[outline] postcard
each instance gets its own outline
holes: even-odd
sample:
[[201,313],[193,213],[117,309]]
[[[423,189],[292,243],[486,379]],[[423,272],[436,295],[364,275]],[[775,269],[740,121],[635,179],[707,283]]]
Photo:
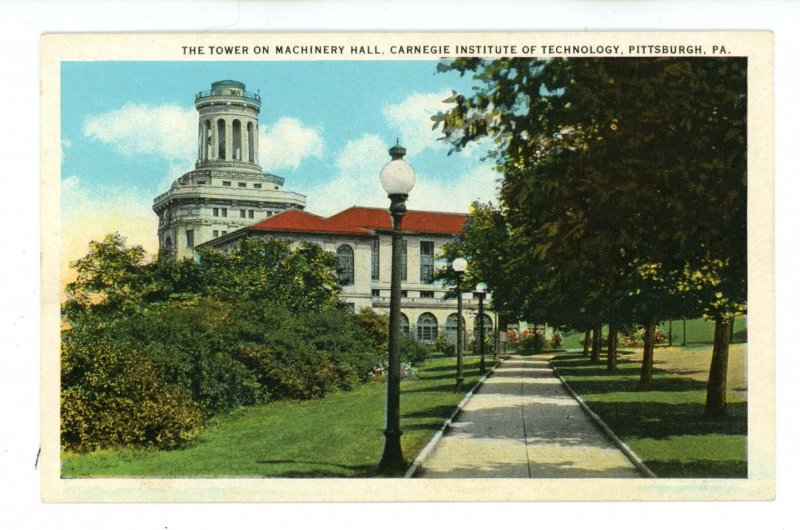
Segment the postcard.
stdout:
[[41,39],[41,183],[42,239],[42,499],[49,502],[357,502],[367,501],[768,500],[775,496],[775,400],[773,172],[773,38],[770,32],[680,32],[46,34]]

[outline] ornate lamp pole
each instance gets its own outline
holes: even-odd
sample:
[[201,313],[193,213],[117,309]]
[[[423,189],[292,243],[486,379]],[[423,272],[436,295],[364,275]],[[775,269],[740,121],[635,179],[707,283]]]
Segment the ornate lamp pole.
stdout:
[[478,320],[479,332],[478,337],[480,353],[480,372],[485,373],[485,346],[484,313],[484,307],[483,302],[486,296],[486,289],[487,287],[485,283],[479,283],[476,288],[473,294],[478,300],[479,307],[478,308]]
[[467,260],[461,257],[453,259],[452,268],[456,275],[457,311],[457,332],[456,349],[457,363],[456,384],[455,391],[461,390],[464,381],[463,370],[463,343],[462,336],[463,332],[462,317],[462,300],[461,283],[465,272],[467,268]]
[[400,440],[401,433],[400,426],[400,342],[401,326],[400,317],[402,233],[400,229],[401,221],[406,210],[405,203],[409,193],[413,189],[416,178],[414,170],[403,158],[407,151],[398,143],[388,151],[393,159],[382,168],[380,175],[380,181],[390,200],[390,212],[393,220],[391,274],[389,344],[389,350],[387,387],[386,424],[384,432],[385,439],[382,458],[379,464],[379,471],[384,474],[392,474],[405,470],[406,464],[403,458]]

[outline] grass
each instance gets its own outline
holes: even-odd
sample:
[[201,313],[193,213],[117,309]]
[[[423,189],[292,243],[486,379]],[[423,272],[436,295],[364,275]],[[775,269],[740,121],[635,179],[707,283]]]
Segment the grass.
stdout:
[[[385,382],[370,382],[347,392],[332,393],[321,399],[306,401],[280,401],[235,411],[212,419],[200,437],[183,449],[169,451],[147,450],[108,450],[87,454],[62,454],[62,474],[64,478],[101,477],[375,477],[383,446],[383,430],[385,422]],[[455,392],[455,358],[431,359],[418,368],[418,378],[401,383],[401,421],[403,453],[409,464],[464,397],[464,392]],[[464,358],[465,390],[479,380],[478,358]]]
[[564,379],[632,450],[660,477],[705,478],[745,478],[747,474],[746,446],[747,422],[746,382],[744,378],[744,346],[739,344],[738,349],[732,348],[729,364],[728,404],[726,417],[718,420],[704,419],[705,391],[711,348],[656,348],[653,381],[646,389],[639,386],[640,352],[620,361],[617,374],[607,374],[604,359],[597,365],[579,354],[556,357],[553,362]]

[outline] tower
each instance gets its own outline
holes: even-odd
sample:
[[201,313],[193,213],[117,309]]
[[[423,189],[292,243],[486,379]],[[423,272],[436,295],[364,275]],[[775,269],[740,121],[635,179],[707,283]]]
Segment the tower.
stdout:
[[198,114],[197,160],[193,169],[174,181],[169,190],[154,199],[153,209],[159,218],[158,232],[159,249],[177,259],[191,256],[195,246],[238,229],[243,228],[289,208],[305,208],[305,195],[283,190],[284,178],[263,172],[258,160],[258,117],[261,106],[260,94],[247,92],[244,83],[231,80],[213,82],[210,90],[196,93],[195,104]]

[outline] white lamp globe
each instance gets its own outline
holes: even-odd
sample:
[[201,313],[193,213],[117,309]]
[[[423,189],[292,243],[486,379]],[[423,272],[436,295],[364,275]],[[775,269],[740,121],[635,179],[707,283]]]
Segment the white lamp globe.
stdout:
[[393,146],[389,152],[393,159],[383,167],[380,173],[380,181],[383,188],[389,196],[394,195],[408,195],[415,185],[416,177],[413,167],[403,159],[406,149],[398,145]]
[[475,290],[480,293],[485,293],[487,289],[487,284],[485,283],[478,283],[476,286]]
[[459,257],[453,260],[452,266],[453,270],[457,272],[465,272],[467,268],[467,260],[462,257]]

